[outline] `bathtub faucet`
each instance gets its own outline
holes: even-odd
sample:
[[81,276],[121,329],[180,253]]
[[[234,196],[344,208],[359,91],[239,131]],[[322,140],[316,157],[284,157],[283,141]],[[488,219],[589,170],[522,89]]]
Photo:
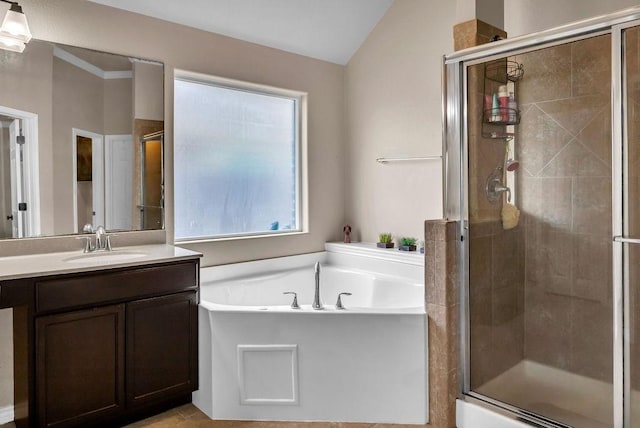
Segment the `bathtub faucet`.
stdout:
[[315,291],[314,300],[312,306],[313,310],[320,310],[324,309],[322,304],[320,300],[320,263],[316,262],[314,267],[315,273]]

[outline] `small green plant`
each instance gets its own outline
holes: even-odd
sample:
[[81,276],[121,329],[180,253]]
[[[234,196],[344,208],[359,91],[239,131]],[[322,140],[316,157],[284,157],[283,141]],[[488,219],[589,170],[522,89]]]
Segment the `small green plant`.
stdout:
[[379,236],[379,240],[378,242],[386,244],[388,244],[392,243],[393,238],[391,233],[380,233]]
[[415,246],[417,241],[417,239],[416,238],[408,237],[403,237],[401,238],[400,239],[400,245],[403,246]]

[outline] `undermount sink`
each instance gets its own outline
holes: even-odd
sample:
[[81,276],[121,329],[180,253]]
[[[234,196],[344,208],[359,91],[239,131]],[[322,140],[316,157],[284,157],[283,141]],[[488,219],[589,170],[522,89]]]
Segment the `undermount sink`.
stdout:
[[62,260],[63,262],[74,263],[86,263],[109,262],[125,261],[138,258],[144,257],[148,254],[141,252],[115,251],[110,252],[88,253],[66,258]]

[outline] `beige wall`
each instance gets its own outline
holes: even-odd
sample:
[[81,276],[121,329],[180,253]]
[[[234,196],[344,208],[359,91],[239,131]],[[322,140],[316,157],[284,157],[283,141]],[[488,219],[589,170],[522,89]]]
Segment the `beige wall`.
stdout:
[[76,161],[72,156],[74,143],[71,129],[75,128],[101,135],[104,125],[104,88],[103,79],[78,68],[73,65],[58,58],[53,58],[53,90],[52,95],[54,108],[53,113],[53,130],[54,190],[55,194],[54,207],[54,230],[56,234],[74,233],[73,198],[73,166]]
[[498,28],[504,28],[504,7],[505,0],[456,0],[456,24],[476,19],[478,19]]
[[552,0],[504,0],[504,19],[505,29],[511,37],[540,31],[584,19],[613,12],[633,6],[638,6],[638,0],[566,0],[562,1]]
[[442,155],[441,98],[441,79],[442,55],[453,50],[452,32],[456,11],[456,2],[429,2],[421,0],[401,0],[394,3],[347,66],[345,79],[347,117],[346,128],[347,150],[345,167],[347,174],[345,185],[347,189],[346,219],[352,226],[356,239],[375,243],[379,232],[389,232],[397,236],[422,236],[424,219],[442,218],[442,174],[440,161],[411,162],[382,165],[374,160],[380,157],[415,157]]
[[[53,153],[51,141],[52,129],[51,99],[52,85],[52,46],[44,44],[32,44],[30,48],[21,54],[0,50],[0,73],[2,77],[0,81],[0,105],[32,113],[38,114],[39,151],[40,171],[40,196],[41,212],[51,214],[53,205]],[[51,234],[53,230],[53,215],[43,215],[41,219],[41,229],[43,234]]]
[[103,134],[108,135],[128,135],[132,134],[133,122],[132,108],[133,104],[132,97],[133,99],[132,78],[124,78],[122,79],[107,79],[103,81],[104,107],[104,121]]
[[141,119],[163,121],[164,94],[163,89],[164,70],[162,66],[141,62],[134,62],[133,66],[134,80],[134,118]]
[[[73,213],[73,164],[75,160],[72,155],[73,146],[72,133],[74,128],[102,135],[132,134],[132,82],[131,78],[119,79],[103,79],[54,56],[53,63],[53,115],[54,173],[54,191],[56,196],[54,203],[55,234],[66,234],[74,232]],[[85,211],[91,211],[92,203],[91,199],[86,199]],[[78,206],[81,212],[83,204],[79,199]],[[79,219],[79,225],[87,222]]]

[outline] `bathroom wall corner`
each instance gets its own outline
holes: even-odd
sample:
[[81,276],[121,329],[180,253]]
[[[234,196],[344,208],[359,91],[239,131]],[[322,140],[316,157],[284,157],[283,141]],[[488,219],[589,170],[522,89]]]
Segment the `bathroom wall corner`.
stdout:
[[444,220],[426,220],[425,225],[425,299],[428,318],[429,390],[429,425],[438,428],[452,428],[456,427],[455,416],[455,403],[458,392],[458,273],[456,221]]

